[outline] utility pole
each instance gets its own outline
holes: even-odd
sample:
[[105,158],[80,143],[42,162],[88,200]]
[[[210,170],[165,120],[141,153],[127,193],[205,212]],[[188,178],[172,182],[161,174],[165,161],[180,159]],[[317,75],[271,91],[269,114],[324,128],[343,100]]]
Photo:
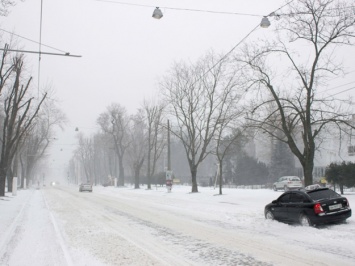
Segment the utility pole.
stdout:
[[170,123],[168,119],[167,124],[167,130],[168,128],[167,137],[167,151],[168,163],[167,170],[170,171],[171,169],[171,156],[170,141]]
[[167,124],[167,130],[168,128],[167,137],[167,147],[168,153],[167,151],[168,163],[166,173],[166,185],[168,192],[171,192],[172,189],[173,179],[171,168],[171,158],[170,141],[170,124],[168,119]]

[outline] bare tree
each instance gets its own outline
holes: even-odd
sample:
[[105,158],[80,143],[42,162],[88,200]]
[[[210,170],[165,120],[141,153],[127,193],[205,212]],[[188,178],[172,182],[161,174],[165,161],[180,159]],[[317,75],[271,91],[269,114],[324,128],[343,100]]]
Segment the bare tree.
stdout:
[[87,138],[81,133],[78,134],[78,139],[79,145],[75,152],[81,163],[82,169],[84,170],[85,178],[84,182],[93,184],[94,180],[93,174],[94,172],[93,168],[94,166],[94,147],[93,142],[91,138]]
[[[225,158],[228,154],[237,141],[242,137],[244,132],[242,130],[238,130],[234,128],[228,128],[222,125],[221,126],[217,132],[216,143],[216,149],[215,154],[217,159],[218,165],[218,170],[219,190],[219,194],[222,195],[223,177],[223,163]],[[230,132],[230,134],[227,133]]]
[[[302,166],[306,185],[312,184],[313,180],[312,172],[314,165],[314,158],[317,147],[317,141],[328,126],[335,126],[340,128],[344,125],[350,126],[349,119],[350,112],[344,108],[346,102],[340,102],[332,97],[323,97],[319,90],[326,85],[330,77],[339,74],[341,70],[341,64],[336,61],[336,51],[343,45],[349,45],[354,38],[354,31],[355,17],[352,5],[347,1],[321,0],[301,0],[291,2],[288,6],[289,10],[284,14],[274,14],[282,19],[277,22],[276,34],[277,38],[274,42],[265,42],[264,46],[254,46],[249,44],[238,57],[238,61],[242,63],[245,77],[259,90],[259,101],[255,101],[249,117],[252,126],[259,128],[273,137],[287,144]],[[280,68],[284,71],[282,75]]]
[[113,148],[113,143],[112,136],[104,133],[98,133],[94,135],[94,160],[93,165],[94,163],[95,179],[95,183],[99,183],[104,185],[107,184],[113,185],[113,177],[110,175],[113,173],[117,173],[117,157],[115,152]]
[[221,59],[211,52],[191,66],[181,63],[174,66],[169,76],[167,76],[162,84],[163,92],[166,97],[166,102],[170,104],[171,112],[175,119],[176,127],[171,130],[172,134],[179,138],[184,147],[188,161],[190,169],[192,181],[192,192],[198,192],[197,179],[197,171],[200,164],[213,149],[210,144],[216,136],[217,131],[220,127],[223,116],[230,105],[238,99],[238,94],[235,89],[237,84],[236,77],[233,72],[228,69],[227,59]]
[[57,128],[62,129],[66,121],[66,117],[64,113],[57,107],[54,100],[49,100],[49,96],[44,103],[38,115],[38,119],[36,119],[31,128],[26,134],[17,151],[18,156],[20,161],[22,170],[21,173],[21,185],[23,188],[25,176],[29,180],[33,179],[32,173],[33,171],[40,161],[46,158],[46,152],[50,146],[55,140],[55,131]]
[[13,7],[14,5],[15,7],[16,1],[14,0],[1,0],[0,3],[0,16],[7,16],[9,12],[9,8]]
[[[1,67],[0,73],[1,81],[1,93],[4,100],[4,116],[2,124],[2,130],[0,138],[1,144],[0,167],[0,196],[5,196],[5,183],[7,174],[20,143],[26,134],[31,128],[36,118],[41,106],[47,95],[46,93],[35,103],[35,98],[29,96],[30,92],[30,85],[32,78],[29,78],[25,84],[22,84],[23,78],[23,73],[22,73],[24,66],[23,57],[19,56],[14,58],[9,68],[13,72],[8,75],[9,71]],[[5,86],[12,81],[12,85]],[[6,66],[2,61],[1,66]],[[6,56],[2,58],[5,60]],[[4,89],[8,89],[5,92]]]
[[131,166],[132,171],[134,178],[135,189],[140,188],[140,173],[143,166],[144,161],[146,157],[147,149],[147,144],[146,139],[147,137],[146,132],[146,127],[145,123],[144,112],[142,109],[138,109],[137,113],[131,117],[131,123],[130,127],[128,127],[130,139],[130,144],[127,150],[128,159],[127,159]]
[[145,101],[143,107],[145,114],[145,118],[147,126],[147,142],[148,140],[147,147],[148,145],[147,152],[147,185],[148,189],[151,189],[151,178],[154,174],[156,169],[156,164],[161,155],[162,152],[165,146],[164,137],[162,133],[163,128],[162,125],[163,112],[164,106],[161,104],[156,105],[151,102]]
[[112,104],[107,108],[107,112],[101,114],[97,120],[97,122],[101,128],[103,132],[111,135],[113,139],[114,143],[114,149],[116,153],[118,158],[119,168],[119,178],[118,183],[120,186],[124,186],[125,171],[124,170],[124,159],[126,151],[130,144],[129,137],[128,126],[130,121],[127,112],[125,108],[118,104]]

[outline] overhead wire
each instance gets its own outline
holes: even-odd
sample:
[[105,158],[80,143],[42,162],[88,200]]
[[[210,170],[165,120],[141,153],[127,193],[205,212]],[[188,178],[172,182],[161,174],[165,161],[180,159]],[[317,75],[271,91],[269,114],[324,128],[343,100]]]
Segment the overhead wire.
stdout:
[[[258,14],[242,13],[234,12],[222,11],[204,10],[200,9],[180,8],[172,7],[160,6],[161,8],[166,9],[183,11],[200,12],[210,13],[221,14],[233,15],[250,16],[255,16],[259,17],[262,15]],[[153,8],[157,6],[149,5],[139,4],[123,2],[110,0],[96,0],[94,1],[102,2],[106,2],[116,4],[133,6],[137,6]]]
[[346,89],[342,91],[336,93],[328,96],[324,98],[329,98],[337,95],[348,91],[353,90],[355,89],[355,87],[351,87],[351,88]]
[[355,83],[355,81],[351,81],[353,82],[349,82],[345,84],[339,85],[335,87],[330,88],[323,91],[321,92],[325,92],[336,89],[337,88],[343,87],[351,84]]
[[[13,32],[8,31],[4,29],[0,28],[0,31],[3,31],[11,35],[16,36],[22,39],[32,42],[36,44],[39,44],[39,42],[28,38],[21,35],[17,34]],[[43,47],[45,47],[61,52],[66,53],[66,51],[62,50],[59,49],[52,46],[51,46],[41,43],[42,48]]]
[[[191,86],[193,86],[193,85],[204,77],[211,71],[221,62],[229,56],[234,50],[250,36],[254,31],[260,27],[260,24],[259,24],[255,27],[243,38],[235,45],[234,45],[230,51],[229,51],[224,55],[211,67],[205,72],[203,73],[201,77],[194,82]],[[292,3],[295,0],[291,0],[279,8],[269,14],[272,14],[277,11]]]

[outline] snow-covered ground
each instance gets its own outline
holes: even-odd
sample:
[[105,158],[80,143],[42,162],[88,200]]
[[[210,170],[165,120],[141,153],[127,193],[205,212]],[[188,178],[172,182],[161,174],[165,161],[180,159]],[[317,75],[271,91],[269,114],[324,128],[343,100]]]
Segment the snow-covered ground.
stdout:
[[[316,228],[285,224],[264,219],[264,206],[283,193],[264,189],[223,189],[223,195],[218,195],[218,189],[199,187],[199,193],[189,193],[192,188],[185,186],[174,186],[171,194],[163,187],[155,187],[151,190],[130,188],[95,187],[92,193],[87,192],[79,193],[76,186],[58,186],[38,189],[19,190],[15,196],[8,192],[0,201],[0,265],[127,265],[355,265],[355,217],[349,218],[345,224],[333,225]],[[355,192],[347,191],[345,195],[350,202],[350,206],[355,205]]]

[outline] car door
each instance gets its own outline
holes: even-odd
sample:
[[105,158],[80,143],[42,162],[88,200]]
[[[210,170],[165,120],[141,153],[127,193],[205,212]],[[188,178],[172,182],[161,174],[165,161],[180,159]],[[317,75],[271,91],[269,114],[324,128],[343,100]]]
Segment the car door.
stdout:
[[282,182],[284,179],[284,177],[280,177],[277,182],[276,184],[276,188],[278,189],[282,189],[283,187],[283,182]]
[[272,207],[272,211],[276,220],[279,220],[286,221],[288,218],[287,204],[289,203],[289,199],[290,195],[291,194],[287,193],[279,197],[275,202],[274,206]]
[[304,208],[305,202],[307,200],[305,196],[300,193],[296,192],[291,192],[293,193],[290,193],[289,203],[285,204],[287,205],[287,213],[288,211],[287,217],[288,215],[287,220],[289,220],[291,222],[298,222],[299,220],[300,213],[302,212]]

